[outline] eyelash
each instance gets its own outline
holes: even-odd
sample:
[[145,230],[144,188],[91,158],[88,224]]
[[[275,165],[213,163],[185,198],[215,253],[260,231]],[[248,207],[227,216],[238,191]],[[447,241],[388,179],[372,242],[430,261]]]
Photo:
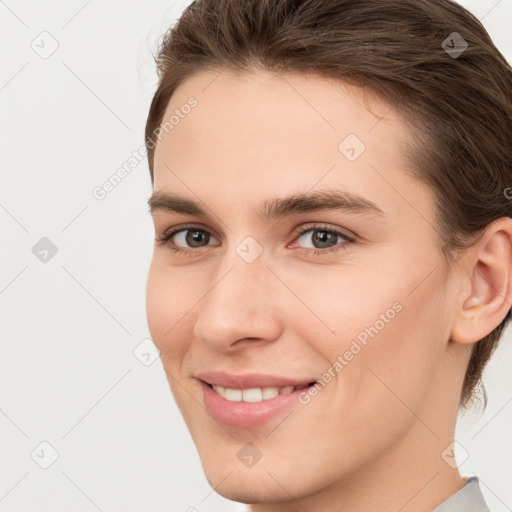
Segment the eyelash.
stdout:
[[[343,243],[339,243],[329,249],[318,249],[302,248],[301,250],[308,255],[312,255],[316,257],[334,253],[340,250],[346,249],[346,246],[355,242],[355,238],[349,236],[342,232],[326,226],[320,225],[314,225],[303,229],[295,236],[298,238],[311,231],[321,231],[340,236],[344,241]],[[160,245],[168,245],[169,249],[174,252],[183,255],[193,255],[197,253],[197,249],[185,248],[170,244],[170,241],[173,236],[181,231],[194,230],[204,233],[208,233],[208,231],[196,225],[186,225],[163,234],[163,235],[154,239]]]

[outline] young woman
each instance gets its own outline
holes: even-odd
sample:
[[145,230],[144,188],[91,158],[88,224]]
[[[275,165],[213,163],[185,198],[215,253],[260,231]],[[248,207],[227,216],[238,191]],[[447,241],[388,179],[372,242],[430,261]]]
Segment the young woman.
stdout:
[[459,5],[447,0],[199,0],[190,5],[162,43],[157,59],[160,80],[147,119],[146,140],[153,190],[149,203],[157,237],[147,283],[147,320],[175,398],[197,448],[209,483],[222,496],[251,505],[252,511],[364,512],[487,511],[477,477],[462,478],[455,461],[453,440],[458,410],[475,402],[482,372],[509,318],[512,295],[512,205],[508,191],[512,181],[512,72],[479,21]]

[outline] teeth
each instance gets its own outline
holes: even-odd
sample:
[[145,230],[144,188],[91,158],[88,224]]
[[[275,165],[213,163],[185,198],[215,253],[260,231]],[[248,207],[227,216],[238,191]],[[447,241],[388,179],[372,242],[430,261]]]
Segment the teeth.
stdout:
[[225,391],[225,398],[230,401],[242,401],[242,394],[243,394],[241,389],[232,389],[226,388]]
[[279,395],[279,388],[275,387],[266,387],[268,388],[263,388],[262,393],[262,398],[265,399],[270,399],[274,398]]
[[263,400],[263,398],[262,393],[263,393],[261,388],[249,388],[251,389],[246,389],[242,390],[242,400],[246,402],[259,402]]
[[213,384],[213,389],[219,394],[223,397],[225,398],[226,396],[226,389],[220,386],[214,385]]
[[281,394],[288,394],[294,391],[295,387],[293,386],[285,386],[280,388],[276,387],[255,388],[243,389],[234,389],[226,388],[216,385],[212,385],[213,389],[221,396],[230,401],[258,402],[274,398]]

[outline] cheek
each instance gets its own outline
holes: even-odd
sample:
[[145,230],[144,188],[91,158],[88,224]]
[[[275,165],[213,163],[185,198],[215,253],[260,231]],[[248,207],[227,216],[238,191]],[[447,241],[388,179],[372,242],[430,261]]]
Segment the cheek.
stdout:
[[147,321],[152,340],[159,349],[164,360],[175,360],[186,354],[188,339],[184,332],[185,327],[190,323],[189,316],[194,312],[190,309],[197,301],[196,295],[190,292],[191,287],[183,285],[183,279],[179,279],[178,271],[172,272],[157,261],[153,260],[149,270],[146,288],[146,305]]
[[[335,373],[334,379],[328,373],[325,378],[330,380],[305,409],[304,420],[309,426],[309,431],[314,431],[321,425],[323,439],[330,441],[318,445],[318,450],[324,450],[323,458],[333,461],[334,468],[343,457],[347,465],[371,459],[375,453],[400,440],[415,421],[413,411],[420,416],[422,408],[427,402],[429,391],[435,383],[442,359],[443,319],[442,286],[435,282],[425,282],[412,293],[409,293],[421,279],[411,276],[394,279],[384,273],[379,282],[374,278],[353,280],[345,279],[346,288],[326,297],[323,319],[337,334],[321,339],[316,348],[327,362],[323,371]],[[319,307],[320,301],[310,307]],[[332,368],[337,360],[340,366]],[[300,439],[301,433],[299,429],[296,434]]]
[[[317,314],[318,321],[310,315],[303,316],[302,325],[308,317],[309,327],[302,331],[309,337],[309,341],[327,363],[325,370],[342,356],[344,368],[337,374],[345,389],[355,396],[367,388],[384,388],[391,399],[392,394],[376,376],[380,377],[394,389],[408,395],[421,394],[427,380],[434,378],[436,369],[440,363],[447,322],[444,301],[446,286],[441,275],[433,274],[426,278],[435,266],[430,259],[418,254],[417,258],[397,266],[397,255],[381,259],[380,265],[360,261],[358,266],[349,262],[341,271],[329,275],[313,272],[301,282],[296,279],[293,283],[297,295],[304,297],[309,308]],[[315,336],[313,331],[322,331],[322,336]]]
[[380,284],[365,292],[361,290],[354,292],[349,299],[338,300],[341,308],[335,330],[340,333],[346,332],[337,350],[331,352],[330,359],[335,360],[338,354],[345,355],[345,360],[350,359],[337,379],[336,388],[345,401],[356,404],[361,417],[376,415],[382,420],[381,426],[396,424],[396,418],[413,419],[406,409],[420,411],[441,367],[446,331],[445,311],[443,299],[444,289],[442,284],[434,279],[424,281],[420,287],[414,285],[421,281],[421,276],[409,275],[397,280],[384,281],[382,277]]

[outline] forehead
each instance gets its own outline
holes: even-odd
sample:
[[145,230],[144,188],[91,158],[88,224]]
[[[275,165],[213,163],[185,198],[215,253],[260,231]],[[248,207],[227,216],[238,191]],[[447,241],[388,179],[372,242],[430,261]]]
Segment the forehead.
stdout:
[[[397,187],[405,194],[425,193],[423,186],[406,173],[405,147],[409,139],[408,126],[398,117],[390,106],[369,92],[336,80],[298,73],[277,74],[265,71],[238,74],[230,70],[198,72],[181,84],[174,93],[163,117],[162,123],[174,116],[173,128],[162,134],[162,140],[156,145],[154,162],[155,190],[179,188],[191,195],[178,176],[185,177],[192,189],[212,192],[218,198],[223,197],[227,200],[243,192],[264,196],[274,196],[281,190],[289,192],[309,190],[318,183],[328,186],[342,185],[345,190],[358,193],[364,192],[370,200],[382,204],[385,210],[393,210],[397,200]],[[195,105],[188,109],[192,97]]]
[[[326,142],[339,142],[350,133],[357,135],[366,145],[376,150],[395,150],[400,153],[398,145],[407,138],[407,129],[391,108],[368,90],[349,85],[341,81],[299,73],[278,74],[260,70],[238,73],[228,69],[217,71],[204,71],[197,73],[179,85],[172,96],[163,118],[162,123],[174,117],[173,125],[177,120],[176,114],[180,114],[179,125],[175,125],[166,138],[176,142],[201,143],[201,148],[205,150],[215,147],[232,149],[234,143],[241,144],[240,149],[249,150],[259,144],[267,144],[270,150],[278,146],[269,142],[278,140],[283,150],[291,146],[298,155],[298,142],[306,142],[304,152],[311,150],[308,140],[320,138],[327,138]],[[182,112],[192,96],[198,103],[187,115]],[[337,144],[333,147],[337,156],[338,148]],[[370,133],[377,127],[375,134]]]

